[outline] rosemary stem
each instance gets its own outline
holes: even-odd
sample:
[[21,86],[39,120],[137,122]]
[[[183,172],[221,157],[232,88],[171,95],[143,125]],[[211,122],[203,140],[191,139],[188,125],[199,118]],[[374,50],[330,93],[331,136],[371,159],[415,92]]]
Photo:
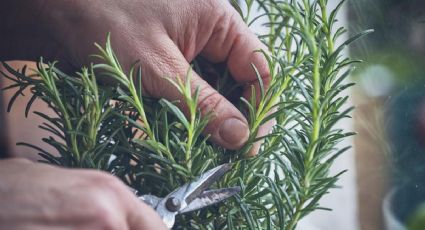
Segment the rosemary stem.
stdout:
[[298,204],[295,210],[295,215],[292,217],[291,218],[290,222],[285,229],[286,230],[294,230],[297,224],[301,217],[301,210],[305,202],[304,200],[301,200]]
[[331,30],[333,29],[329,26],[328,20],[326,3],[322,1],[320,1],[320,5],[322,16],[322,21],[324,25],[323,28],[324,32],[325,32],[328,45],[328,50],[331,51],[335,48],[334,47]]
[[319,137],[321,121],[320,106],[320,94],[321,90],[320,71],[320,53],[317,49],[317,48],[313,50],[314,61],[313,74],[313,111],[312,115],[313,119],[313,131],[311,136],[309,148],[307,152],[307,166],[313,160],[316,147],[317,147],[317,143],[316,143]]
[[190,114],[191,120],[189,125],[188,136],[188,140],[186,146],[185,161],[186,159],[188,170],[191,171],[192,165],[191,157],[192,153],[191,151],[192,149],[194,134],[195,123],[196,113],[192,111],[191,112],[191,116]]

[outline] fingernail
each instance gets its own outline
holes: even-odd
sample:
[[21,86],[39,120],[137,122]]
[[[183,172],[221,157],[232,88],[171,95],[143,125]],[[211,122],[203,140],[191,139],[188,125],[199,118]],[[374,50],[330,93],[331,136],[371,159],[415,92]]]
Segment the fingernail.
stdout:
[[234,118],[232,118],[225,120],[221,125],[219,130],[219,134],[222,140],[233,146],[238,147],[247,141],[249,134],[249,129],[246,123],[245,123],[238,119]]

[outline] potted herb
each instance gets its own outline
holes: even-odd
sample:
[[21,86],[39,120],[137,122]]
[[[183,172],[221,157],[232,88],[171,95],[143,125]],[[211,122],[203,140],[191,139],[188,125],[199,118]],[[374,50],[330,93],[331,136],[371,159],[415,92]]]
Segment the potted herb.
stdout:
[[[45,162],[65,167],[90,168],[107,171],[118,177],[141,194],[152,194],[161,196],[213,167],[226,162],[234,162],[234,167],[215,187],[241,186],[242,190],[238,196],[226,202],[201,210],[179,216],[174,228],[217,229],[294,229],[300,219],[317,209],[327,209],[319,205],[320,198],[334,188],[338,178],[343,172],[333,175],[329,175],[329,169],[335,159],[350,147],[336,148],[337,143],[353,133],[335,127],[336,123],[349,116],[352,108],[341,110],[349,98],[339,94],[351,86],[346,80],[351,70],[351,65],[357,62],[340,54],[346,46],[371,31],[363,32],[337,46],[337,39],[345,32],[345,28],[335,28],[335,18],[342,3],[334,10],[328,13],[326,0],[283,1],[257,0],[268,21],[269,33],[261,37],[268,50],[260,51],[267,59],[271,76],[270,86],[266,89],[262,85],[260,75],[260,101],[255,101],[255,90],[250,101],[242,98],[235,102],[246,116],[251,130],[248,142],[240,150],[230,151],[212,143],[201,133],[209,117],[202,117],[196,105],[198,91],[192,91],[188,85],[191,73],[186,76],[187,81],[172,82],[182,94],[189,111],[187,118],[176,106],[174,102],[163,99],[157,100],[143,96],[140,72],[136,66],[127,72],[121,68],[108,39],[104,46],[98,46],[100,63],[92,65],[71,76],[57,69],[54,63],[39,63],[36,74],[27,75],[25,68],[17,72],[3,63],[8,73],[2,74],[15,82],[6,89],[13,89],[17,91],[10,103],[26,88],[30,88],[33,95],[28,102],[27,115],[34,100],[44,100],[56,114],[55,118],[39,112],[34,112],[47,121],[40,128],[47,130],[52,134],[42,140],[57,149],[57,153],[50,153],[28,143],[17,143],[38,149]],[[250,18],[253,0],[245,0],[247,12],[243,13],[239,4],[233,4],[249,26],[260,17]],[[259,126],[275,119],[276,124],[268,135],[257,137]],[[264,142],[257,156],[251,157],[246,154],[256,141]],[[218,86],[228,86],[231,81],[227,70],[219,71],[221,82]],[[219,91],[224,95],[232,94],[236,88],[218,87]],[[113,79],[114,84],[107,86],[96,83],[101,78]],[[198,59],[193,64],[196,71],[203,75],[202,61]]]

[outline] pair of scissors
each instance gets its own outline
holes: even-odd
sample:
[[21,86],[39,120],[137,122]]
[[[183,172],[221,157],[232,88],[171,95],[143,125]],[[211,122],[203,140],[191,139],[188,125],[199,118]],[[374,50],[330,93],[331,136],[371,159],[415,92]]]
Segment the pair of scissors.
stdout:
[[160,216],[168,228],[172,228],[174,224],[176,215],[193,211],[218,203],[231,197],[240,192],[241,188],[239,186],[212,190],[207,190],[209,187],[231,169],[232,164],[228,163],[216,167],[204,173],[192,182],[185,184],[162,198],[152,195],[143,195],[138,198],[143,201],[154,209]]

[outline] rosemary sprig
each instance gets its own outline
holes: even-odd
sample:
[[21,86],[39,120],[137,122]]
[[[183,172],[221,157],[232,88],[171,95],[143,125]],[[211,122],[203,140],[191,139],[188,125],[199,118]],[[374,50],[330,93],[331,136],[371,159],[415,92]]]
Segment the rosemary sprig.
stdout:
[[[156,100],[142,95],[141,72],[134,67],[126,74],[119,63],[108,40],[104,47],[98,45],[101,63],[83,69],[75,76],[69,76],[55,68],[55,63],[39,64],[37,74],[27,76],[24,69],[17,72],[3,63],[9,73],[1,73],[15,82],[6,89],[15,89],[16,93],[10,104],[20,95],[23,89],[30,87],[33,95],[28,104],[27,112],[35,99],[42,99],[56,112],[56,117],[50,117],[41,112],[34,112],[47,120],[40,128],[50,131],[53,136],[42,139],[54,147],[60,155],[50,153],[30,144],[26,145],[37,149],[47,162],[67,167],[94,168],[107,171],[119,177],[142,194],[150,193],[162,196],[208,169],[225,162],[234,161],[235,167],[216,187],[239,186],[243,189],[238,196],[224,203],[198,211],[179,216],[176,223],[175,229],[294,229],[300,219],[317,209],[327,209],[319,206],[320,199],[333,188],[342,172],[335,175],[329,175],[329,169],[335,159],[350,147],[339,149],[335,146],[346,137],[354,134],[334,127],[336,123],[347,117],[352,109],[342,110],[349,97],[339,94],[351,86],[346,80],[350,72],[350,65],[357,62],[340,54],[346,46],[371,31],[366,31],[337,46],[339,36],[345,32],[345,28],[334,28],[337,13],[342,4],[328,14],[326,0],[312,1],[308,0],[294,1],[256,0],[268,21],[269,33],[260,37],[267,46],[269,52],[261,51],[267,60],[271,76],[270,86],[266,89],[262,86],[260,77],[260,92],[252,91],[252,99],[241,99],[241,109],[247,116],[251,130],[249,140],[241,150],[229,151],[208,141],[208,137],[200,135],[208,120],[208,116],[202,118],[197,107],[198,91],[192,92],[189,87],[190,71],[185,81],[172,82],[182,95],[189,110],[189,116],[185,117],[174,103],[164,99]],[[239,4],[233,3],[247,24],[251,25],[261,17],[251,19],[250,12],[253,8],[253,0],[245,0],[248,12],[244,15]],[[270,133],[262,137],[257,137],[259,127],[274,118],[277,122]],[[254,142],[262,140],[263,144],[258,155],[253,158],[246,158],[245,154]],[[111,78],[115,80],[112,86],[97,85],[98,78]],[[224,96],[233,88],[226,87],[226,81],[218,85]],[[231,80],[225,70],[223,79]],[[260,99],[256,100],[257,93]]]

